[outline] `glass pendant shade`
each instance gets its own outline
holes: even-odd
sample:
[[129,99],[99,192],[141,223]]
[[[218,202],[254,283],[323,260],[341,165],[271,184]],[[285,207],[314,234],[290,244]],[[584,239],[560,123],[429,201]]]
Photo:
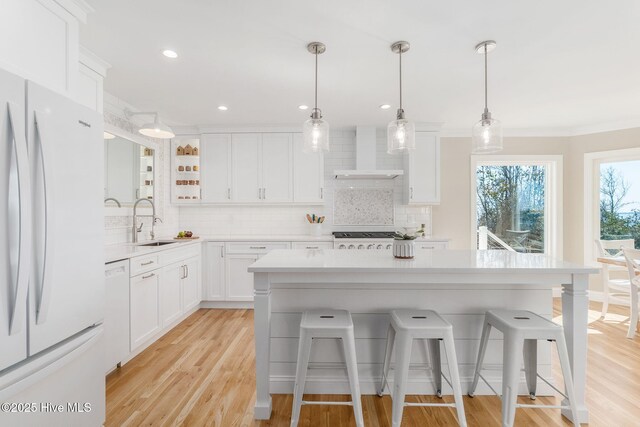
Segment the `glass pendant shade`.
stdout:
[[303,123],[303,151],[307,153],[315,153],[323,151],[329,151],[329,123],[321,118],[311,118]]
[[486,154],[498,152],[503,149],[503,141],[502,126],[500,121],[491,118],[487,119],[483,118],[474,125],[472,133],[472,154]]
[[396,154],[407,150],[411,150],[415,149],[415,124],[403,118],[389,122],[387,129],[387,152],[390,154]]

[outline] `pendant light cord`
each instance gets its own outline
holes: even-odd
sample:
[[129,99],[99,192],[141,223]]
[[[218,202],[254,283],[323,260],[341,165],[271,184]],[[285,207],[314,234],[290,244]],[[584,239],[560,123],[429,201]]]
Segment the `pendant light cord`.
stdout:
[[402,46],[400,46],[399,51],[399,82],[400,102],[399,107],[402,111]]
[[488,104],[487,97],[488,99],[488,94],[487,85],[488,87],[487,80],[487,46],[485,43],[484,48],[484,57],[485,79],[485,112],[489,111],[488,110]]
[[315,49],[315,99],[315,103],[314,107],[317,111],[317,102],[318,82],[318,47],[316,44]]

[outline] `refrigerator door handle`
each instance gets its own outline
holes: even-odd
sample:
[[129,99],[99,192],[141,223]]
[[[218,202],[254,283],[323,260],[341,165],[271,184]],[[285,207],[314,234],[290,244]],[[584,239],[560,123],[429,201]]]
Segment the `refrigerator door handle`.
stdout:
[[20,319],[24,319],[26,308],[26,299],[28,291],[29,275],[31,260],[31,190],[27,144],[23,122],[15,120],[14,115],[19,110],[17,106],[7,103],[8,116],[16,158],[17,173],[19,216],[19,242],[15,297],[11,313],[9,334],[12,335],[21,332],[24,322]]
[[52,224],[53,220],[52,215],[52,211],[48,206],[52,202],[51,193],[51,180],[53,176],[50,170],[50,165],[48,162],[47,150],[44,146],[44,137],[46,137],[46,122],[44,118],[45,114],[40,114],[34,111],[34,118],[37,137],[37,145],[39,150],[42,166],[44,197],[44,243],[43,262],[41,279],[42,279],[36,311],[36,324],[42,324],[46,321],[47,317],[51,293],[51,286],[47,283],[52,283],[51,279],[52,231],[53,229]]

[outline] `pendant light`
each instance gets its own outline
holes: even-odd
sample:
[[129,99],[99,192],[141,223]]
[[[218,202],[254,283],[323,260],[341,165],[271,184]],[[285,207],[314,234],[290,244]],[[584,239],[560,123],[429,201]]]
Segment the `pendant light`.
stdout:
[[163,139],[169,139],[175,137],[175,134],[172,129],[161,121],[158,112],[133,112],[127,109],[124,112],[127,119],[139,115],[154,116],[154,121],[152,122],[146,123],[140,127],[138,131],[139,133],[148,137]]
[[405,117],[405,113],[402,106],[402,54],[408,51],[410,47],[409,42],[403,41],[399,41],[391,44],[391,50],[399,55],[399,83],[400,101],[397,113],[396,120],[390,122],[387,129],[387,152],[391,154],[403,152],[409,150],[415,149],[415,126],[413,122],[408,121]]
[[303,124],[303,151],[308,152],[314,152],[329,151],[329,125],[327,121],[322,118],[322,113],[317,104],[318,60],[318,55],[326,52],[326,46],[320,42],[312,42],[307,45],[307,50],[311,53],[315,55],[315,91],[314,106],[310,118]]
[[472,133],[472,154],[486,154],[498,152],[503,149],[503,144],[502,127],[500,121],[492,118],[487,106],[487,54],[495,49],[497,43],[492,40],[480,42],[475,48],[476,52],[484,55],[484,69],[485,107],[480,121],[474,125]]

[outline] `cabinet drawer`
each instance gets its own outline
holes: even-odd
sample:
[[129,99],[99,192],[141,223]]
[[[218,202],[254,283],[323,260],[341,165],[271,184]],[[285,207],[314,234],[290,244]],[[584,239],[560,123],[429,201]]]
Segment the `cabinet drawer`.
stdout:
[[416,242],[416,249],[423,250],[443,249],[447,249],[448,244],[445,242]]
[[290,249],[290,242],[241,242],[236,243],[226,243],[226,252],[230,254],[262,254],[267,253],[272,250],[279,249]]
[[311,250],[326,249],[333,249],[333,242],[292,242],[292,249],[307,249]]
[[146,272],[156,269],[160,266],[158,257],[159,256],[156,254],[131,258],[130,263],[130,276],[132,277],[140,274]]
[[[196,244],[188,244],[187,246],[174,248],[160,253],[159,255],[160,259],[159,258],[160,265],[164,266],[168,265],[185,260],[185,259],[200,255],[201,249],[201,244],[200,243]],[[179,242],[178,245],[182,245]]]

